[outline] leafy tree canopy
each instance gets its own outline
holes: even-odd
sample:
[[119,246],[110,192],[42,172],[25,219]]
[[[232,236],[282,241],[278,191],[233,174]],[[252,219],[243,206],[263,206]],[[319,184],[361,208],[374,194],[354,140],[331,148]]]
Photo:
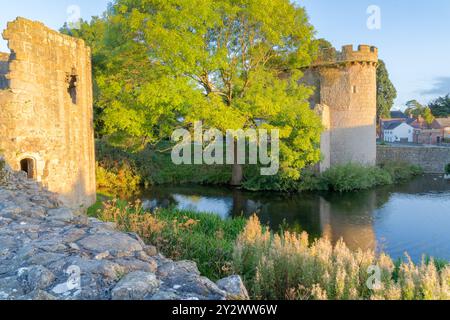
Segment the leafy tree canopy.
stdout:
[[434,117],[430,108],[421,104],[416,100],[411,100],[406,103],[407,107],[406,111],[405,109],[405,114],[412,117],[417,118],[422,117],[429,126],[434,120],[436,118]]
[[432,114],[436,117],[449,117],[450,115],[450,94],[445,95],[447,96],[437,98],[429,104]]
[[406,103],[406,105],[407,107],[405,111],[405,114],[412,117],[417,118],[420,116],[422,116],[424,112],[426,107],[424,106],[416,100],[411,100]]
[[98,91],[96,104],[100,111],[103,134],[137,138],[145,142],[155,143],[161,138],[170,136],[171,131],[178,126],[187,127],[195,121],[202,120],[205,125],[223,130],[252,128],[263,119],[263,127],[269,129],[280,129],[281,135],[282,170],[291,177],[298,178],[300,169],[320,160],[319,141],[322,128],[319,118],[310,110],[307,100],[312,93],[312,88],[297,84],[302,75],[300,68],[309,65],[314,59],[318,44],[313,38],[313,29],[303,8],[296,6],[287,0],[116,0],[110,7],[102,22],[94,21],[89,25],[85,23],[78,35],[93,45],[98,66],[95,70],[96,84]]

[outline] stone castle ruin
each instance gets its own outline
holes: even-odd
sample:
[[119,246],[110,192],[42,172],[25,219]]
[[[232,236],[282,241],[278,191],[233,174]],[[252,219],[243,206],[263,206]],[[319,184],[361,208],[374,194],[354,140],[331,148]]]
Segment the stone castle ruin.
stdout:
[[93,127],[91,60],[90,50],[82,40],[63,35],[46,27],[41,23],[31,21],[18,17],[15,21],[9,23],[2,35],[7,40],[11,53],[0,53],[0,153],[13,170],[26,172],[29,178],[36,180],[51,191],[58,194],[63,202],[72,207],[87,207],[94,203],[96,194],[95,179],[95,157]]
[[310,99],[311,107],[315,109],[322,118],[323,125],[326,129],[322,136],[321,143],[321,149],[324,158],[319,168],[322,172],[331,166],[352,162],[368,165],[376,165],[376,71],[378,63],[378,49],[367,45],[360,45],[356,51],[351,44],[343,47],[341,53],[332,48],[323,51],[318,59],[311,67],[304,71],[304,77],[301,82],[312,85],[316,88],[315,94]]
[[[95,153],[94,149],[91,64],[90,50],[82,40],[63,35],[46,27],[41,23],[19,18],[9,24],[3,35],[8,42],[11,53],[0,53],[0,153],[12,169],[26,172],[29,178],[39,182],[51,191],[61,196],[61,200],[71,207],[89,206],[95,202]],[[323,171],[332,166],[349,162],[376,165],[376,71],[378,60],[378,49],[364,44],[355,49],[351,46],[344,46],[341,52],[331,49],[323,51],[317,61],[304,71],[302,82],[316,87],[315,93],[311,98],[311,105],[321,117],[326,130],[322,135],[321,146],[323,157],[319,170]]]

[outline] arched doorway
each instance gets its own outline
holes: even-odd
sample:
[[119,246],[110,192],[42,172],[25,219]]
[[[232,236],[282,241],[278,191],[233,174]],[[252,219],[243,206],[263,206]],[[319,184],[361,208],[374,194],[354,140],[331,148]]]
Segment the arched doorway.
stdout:
[[23,172],[27,173],[27,177],[30,179],[35,179],[36,175],[36,172],[35,163],[34,159],[29,158],[25,158],[20,161],[20,167]]

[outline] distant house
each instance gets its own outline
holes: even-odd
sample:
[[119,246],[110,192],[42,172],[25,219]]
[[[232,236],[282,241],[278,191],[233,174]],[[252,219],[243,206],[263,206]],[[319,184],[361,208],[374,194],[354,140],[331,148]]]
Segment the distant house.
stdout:
[[421,144],[425,144],[436,145],[446,141],[446,139],[450,139],[450,118],[436,118],[431,124],[427,124],[425,120],[421,117],[420,117],[410,124],[414,127],[414,143]]
[[404,122],[408,124],[412,123],[415,120],[404,113],[401,111],[391,111],[390,114],[390,118],[381,118],[380,121],[377,134],[379,139],[386,141],[384,138],[384,129],[391,124],[396,123],[400,123]]
[[383,131],[383,140],[387,142],[401,142],[405,143],[409,142],[413,142],[414,128],[405,122],[403,121],[392,121],[388,122],[384,122]]
[[423,144],[436,145],[441,143],[444,141],[442,133],[442,130],[438,129],[428,129],[424,128],[426,129],[414,129],[414,133],[413,142],[419,144]]
[[433,122],[431,126],[434,129],[440,129],[442,132],[442,137],[445,141],[450,140],[450,118],[436,118]]

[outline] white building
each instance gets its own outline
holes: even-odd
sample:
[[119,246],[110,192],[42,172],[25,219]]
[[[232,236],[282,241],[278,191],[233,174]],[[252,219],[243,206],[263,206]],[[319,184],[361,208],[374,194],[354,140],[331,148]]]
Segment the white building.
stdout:
[[405,122],[399,122],[389,122],[384,124],[383,133],[384,141],[389,142],[413,142],[414,128]]

